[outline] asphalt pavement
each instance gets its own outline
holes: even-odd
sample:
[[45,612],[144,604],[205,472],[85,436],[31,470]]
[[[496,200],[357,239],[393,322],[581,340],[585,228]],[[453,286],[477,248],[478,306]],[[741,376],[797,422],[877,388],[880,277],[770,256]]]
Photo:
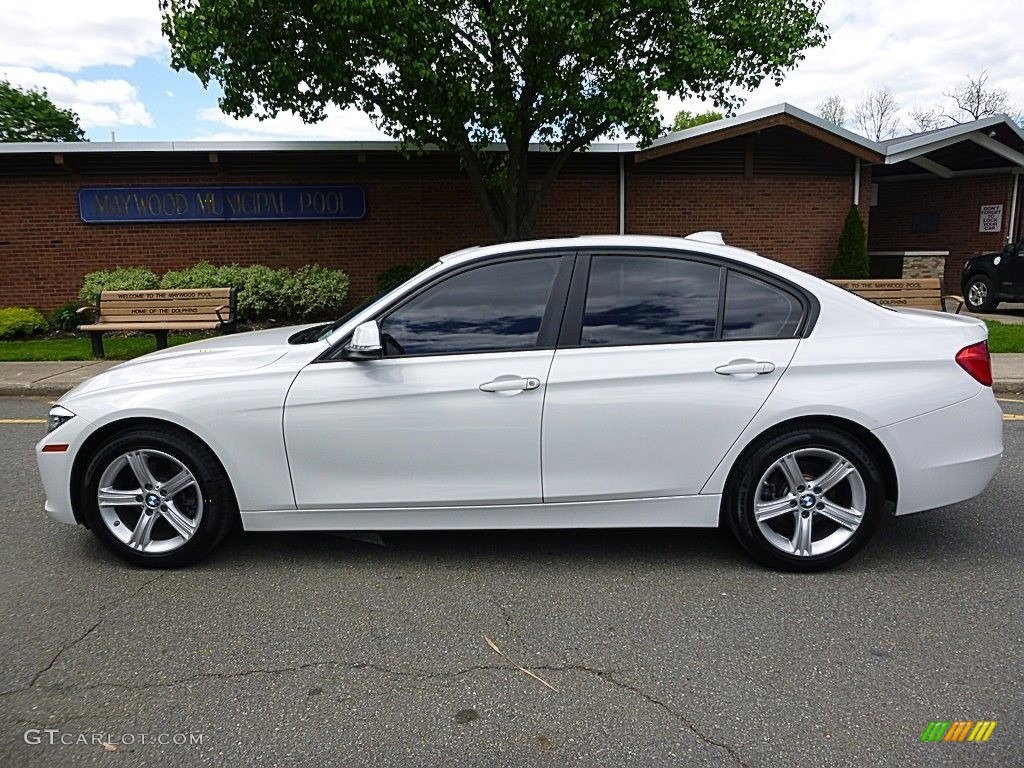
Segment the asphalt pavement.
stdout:
[[[156,572],[130,568],[108,555],[85,529],[61,526],[45,517],[31,448],[42,433],[45,399],[0,398],[0,740],[0,765],[7,766],[523,766],[1024,766],[1024,532],[1021,505],[1024,464],[1024,398],[1004,402],[1006,454],[998,474],[983,496],[942,510],[885,521],[875,540],[851,563],[821,575],[768,572],[744,556],[723,531],[665,531],[384,534],[385,547],[334,535],[238,533],[204,563],[186,570]],[[997,721],[987,743],[920,742],[929,721]]]

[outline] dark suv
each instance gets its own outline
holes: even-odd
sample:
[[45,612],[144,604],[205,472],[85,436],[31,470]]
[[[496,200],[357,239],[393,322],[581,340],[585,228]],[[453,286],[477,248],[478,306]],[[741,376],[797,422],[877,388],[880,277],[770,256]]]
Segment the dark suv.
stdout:
[[969,259],[965,265],[961,283],[962,291],[968,310],[979,312],[993,311],[1001,300],[1009,300],[1020,301],[1024,300],[1024,240],[1015,243],[1009,244],[1000,252],[985,253]]

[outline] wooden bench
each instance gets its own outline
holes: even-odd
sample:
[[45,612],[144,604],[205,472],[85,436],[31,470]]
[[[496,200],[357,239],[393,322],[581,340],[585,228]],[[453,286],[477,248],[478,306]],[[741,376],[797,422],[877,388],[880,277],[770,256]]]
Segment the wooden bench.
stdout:
[[829,281],[834,284],[881,305],[920,308],[941,311],[947,311],[946,301],[956,302],[954,313],[959,313],[964,303],[963,297],[954,295],[943,295],[941,291],[940,280],[936,278],[912,278],[908,279],[836,280]]
[[236,294],[234,288],[211,288],[205,289],[144,290],[134,291],[103,291],[97,298],[96,305],[79,309],[79,314],[94,313],[94,322],[78,326],[78,330],[90,333],[94,356],[104,358],[102,335],[108,331],[143,331],[155,334],[157,350],[167,348],[167,331],[208,330],[233,330],[236,314]]

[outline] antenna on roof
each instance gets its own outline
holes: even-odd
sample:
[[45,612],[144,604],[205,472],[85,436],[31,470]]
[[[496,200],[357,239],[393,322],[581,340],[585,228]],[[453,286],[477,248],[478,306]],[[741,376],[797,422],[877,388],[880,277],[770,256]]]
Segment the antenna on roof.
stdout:
[[699,231],[686,236],[686,239],[712,244],[725,245],[725,242],[721,232],[715,231]]

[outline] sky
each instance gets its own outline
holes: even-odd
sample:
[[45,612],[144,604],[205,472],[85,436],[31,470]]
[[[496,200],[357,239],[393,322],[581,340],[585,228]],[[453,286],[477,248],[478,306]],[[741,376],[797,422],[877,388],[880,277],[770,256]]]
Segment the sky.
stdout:
[[[234,119],[219,112],[216,85],[206,91],[196,76],[171,69],[168,45],[162,38],[157,0],[102,0],[97,3],[63,0],[36,3],[0,0],[0,77],[22,87],[45,88],[55,104],[75,109],[90,141],[277,140],[369,140],[385,138],[362,112],[332,108],[326,121],[308,126],[292,114],[270,120]],[[778,88],[770,81],[748,94],[741,112],[786,102],[812,112],[823,99],[836,94],[845,100],[848,114],[867,91],[888,85],[906,114],[903,133],[913,130],[909,112],[914,107],[925,109],[949,101],[942,95],[971,74],[989,71],[989,85],[1005,89],[1018,110],[1024,111],[1024,48],[1019,41],[1024,22],[1024,4],[1019,0],[990,0],[983,4],[947,0],[826,0],[821,18],[829,27],[831,38],[824,48],[811,50]],[[680,107],[700,112],[712,105],[663,97],[659,103],[667,125]]]

